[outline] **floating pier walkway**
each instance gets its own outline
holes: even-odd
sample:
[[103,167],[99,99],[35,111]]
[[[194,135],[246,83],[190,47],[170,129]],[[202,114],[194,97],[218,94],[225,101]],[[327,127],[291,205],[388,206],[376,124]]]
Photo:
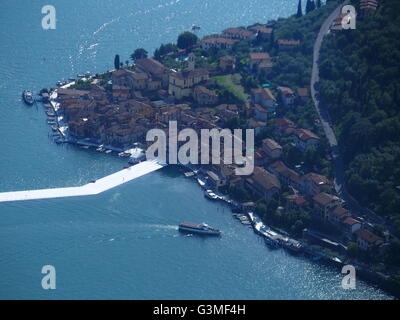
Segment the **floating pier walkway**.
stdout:
[[145,161],[112,174],[82,186],[76,187],[57,188],[33,190],[9,192],[4,192],[0,193],[0,202],[5,202],[29,200],[68,197],[94,195],[98,194],[135,179],[162,168],[166,164],[161,164],[155,160],[150,161]]

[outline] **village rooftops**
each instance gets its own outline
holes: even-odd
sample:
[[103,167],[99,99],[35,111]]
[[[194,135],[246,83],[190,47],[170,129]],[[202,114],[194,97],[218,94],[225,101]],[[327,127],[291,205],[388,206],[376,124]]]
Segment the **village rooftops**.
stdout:
[[256,166],[255,165],[253,173],[251,176],[251,180],[252,180],[267,190],[270,190],[274,188],[280,189],[281,185],[279,181],[275,176],[264,169],[260,167]]
[[378,5],[378,1],[376,0],[361,0],[360,3],[360,9],[363,10],[369,9],[376,10],[376,9]]
[[170,71],[170,69],[166,68],[163,64],[156,60],[151,58],[146,58],[144,59],[140,59],[136,60],[136,67],[137,67],[142,70],[142,71],[147,72],[153,75],[158,75],[171,72]]
[[78,97],[83,96],[90,93],[88,92],[90,91],[82,90],[72,89],[58,88],[57,91],[57,95],[63,95],[74,96]]
[[251,52],[250,55],[250,59],[253,60],[269,60],[270,58],[269,54],[266,52]]
[[301,176],[296,172],[288,167],[281,161],[276,161],[270,165],[270,168],[275,171],[281,176],[289,180],[298,184],[302,183],[301,182]]
[[220,37],[209,37],[202,40],[201,41],[202,43],[213,44],[217,44],[232,45],[237,42],[237,40]]
[[260,96],[265,100],[271,100],[276,101],[276,99],[272,93],[268,88],[254,88],[250,91],[254,94],[262,95]]
[[340,218],[350,215],[350,211],[346,209],[341,206],[337,206],[333,211],[333,214],[338,217]]
[[256,25],[248,28],[249,30],[253,30],[253,31],[267,34],[271,34],[273,31],[273,29],[271,28],[260,25]]
[[319,140],[320,138],[312,132],[310,130],[304,129],[296,129],[295,128],[294,133],[300,140],[306,141],[310,139],[315,139]]
[[292,89],[288,88],[289,87],[278,86],[277,89],[282,94],[286,96],[289,96],[294,95],[294,91],[293,93]]
[[361,222],[351,217],[348,217],[343,220],[343,224],[347,225],[352,226],[356,224],[358,224]]
[[282,128],[295,127],[295,126],[294,122],[287,118],[279,118],[275,120],[275,125]]
[[194,77],[198,77],[205,76],[209,75],[209,70],[206,68],[197,68],[199,69],[189,70],[184,70],[179,72],[175,72],[171,73],[171,77],[172,77],[183,80],[188,79]]
[[339,201],[340,199],[336,196],[323,192],[318,194],[313,197],[313,200],[317,203],[324,206],[330,203],[335,201]]
[[203,86],[199,85],[197,85],[194,90],[195,94],[203,94],[211,96],[217,96],[216,92],[214,90],[210,90]]
[[303,180],[309,180],[313,182],[315,184],[319,186],[328,186],[332,185],[331,181],[325,176],[310,172],[303,176]]
[[369,231],[365,229],[360,229],[355,232],[356,236],[362,239],[371,245],[376,245],[378,246],[384,242],[382,238]]
[[262,140],[262,144],[267,146],[270,150],[275,150],[277,149],[282,150],[282,146],[278,144],[275,140],[268,138],[266,138]]
[[262,106],[258,104],[254,104],[254,107],[258,112],[263,113],[267,113],[268,111],[268,109],[264,107],[262,107]]
[[254,33],[250,31],[243,28],[228,28],[224,30],[223,33],[224,34],[233,38],[240,38],[244,39],[252,37],[254,34]]
[[300,44],[300,40],[286,39],[278,39],[277,41],[279,45],[288,46],[298,46]]
[[308,89],[309,88],[298,88],[297,91],[297,95],[300,97],[305,97],[305,98],[309,96]]

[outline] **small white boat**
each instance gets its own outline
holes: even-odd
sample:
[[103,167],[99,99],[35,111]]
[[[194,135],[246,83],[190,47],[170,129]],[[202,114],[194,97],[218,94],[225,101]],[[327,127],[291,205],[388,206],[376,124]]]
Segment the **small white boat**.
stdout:
[[206,197],[211,200],[217,200],[219,197],[213,192],[211,191],[213,190],[206,190],[205,193],[205,197]]
[[106,150],[105,153],[108,154],[112,152],[112,150]]

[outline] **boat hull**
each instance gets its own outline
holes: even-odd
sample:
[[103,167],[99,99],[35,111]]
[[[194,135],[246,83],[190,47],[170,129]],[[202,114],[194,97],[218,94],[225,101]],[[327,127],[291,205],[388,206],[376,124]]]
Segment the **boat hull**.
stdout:
[[178,230],[183,233],[197,234],[201,235],[214,236],[220,236],[221,234],[222,233],[218,230],[214,231],[210,230],[205,230],[190,228],[182,226],[181,227],[180,225]]

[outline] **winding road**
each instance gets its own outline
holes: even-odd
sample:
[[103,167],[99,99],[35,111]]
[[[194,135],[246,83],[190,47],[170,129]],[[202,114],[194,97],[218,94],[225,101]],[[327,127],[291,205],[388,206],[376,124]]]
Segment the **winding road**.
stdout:
[[320,29],[314,44],[313,53],[313,59],[311,79],[310,88],[313,101],[318,114],[325,134],[330,145],[333,162],[334,178],[334,184],[337,194],[345,200],[348,206],[352,211],[361,215],[369,222],[385,225],[385,220],[370,210],[361,206],[347,191],[345,185],[345,179],[343,162],[336,137],[332,127],[331,121],[328,112],[322,103],[320,103],[318,94],[319,84],[319,67],[318,63],[320,54],[320,50],[323,39],[326,34],[328,34],[330,26],[340,13],[342,6],[349,2],[345,0],[342,4],[335,8],[329,16],[325,20]]

